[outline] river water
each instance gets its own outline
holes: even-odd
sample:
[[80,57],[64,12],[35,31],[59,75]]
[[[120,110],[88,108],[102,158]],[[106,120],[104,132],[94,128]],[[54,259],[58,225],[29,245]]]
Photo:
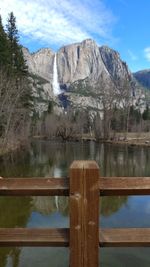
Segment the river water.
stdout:
[[[105,144],[97,144],[93,142],[81,143],[57,143],[45,141],[37,141],[32,143],[30,149],[21,153],[17,153],[5,159],[0,159],[0,176],[7,177],[17,177],[21,179],[21,177],[63,177],[68,176],[69,167],[73,160],[79,159],[90,160],[96,160],[100,167],[100,172],[102,176],[150,176],[150,148],[145,147],[126,146]],[[54,227],[69,227],[68,210],[68,199],[64,197],[0,197],[0,227]],[[131,196],[129,197],[105,197],[101,199],[100,222],[100,227],[150,227],[150,196]],[[0,267],[69,267],[69,249],[65,248],[0,248]],[[100,251],[100,267],[108,267],[150,267],[150,248],[102,248]]]

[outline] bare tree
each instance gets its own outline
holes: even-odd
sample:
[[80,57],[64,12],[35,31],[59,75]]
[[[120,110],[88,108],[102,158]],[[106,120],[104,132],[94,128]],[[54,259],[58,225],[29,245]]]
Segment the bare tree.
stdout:
[[8,76],[7,72],[5,71],[1,68],[0,71],[0,130],[1,146],[2,148],[6,147],[8,143],[13,142],[18,139],[25,138],[25,132],[27,135],[27,129],[29,130],[30,129],[26,126],[29,122],[29,113],[28,109],[24,106],[22,98],[26,93],[28,89],[27,87],[28,85],[25,77],[20,78],[20,79],[16,77]]
[[117,93],[116,88],[111,80],[111,79],[106,78],[103,73],[102,73],[99,78],[99,80],[97,86],[97,100],[101,102],[102,108],[101,112],[103,117],[102,122],[103,120],[103,138],[105,139],[109,139],[110,137],[111,125],[111,121],[114,115],[115,110],[114,108],[116,104],[116,97]]
[[127,78],[120,81],[120,84],[117,88],[117,96],[118,108],[122,109],[123,111],[123,130],[125,134],[125,138],[126,138],[129,128],[129,124],[130,112],[133,100],[132,84],[130,80]]
[[74,138],[77,133],[76,124],[74,119],[73,116],[72,112],[68,112],[70,111],[62,113],[59,117],[59,119],[57,123],[57,127],[56,134],[57,137],[61,137],[63,141],[69,140]]

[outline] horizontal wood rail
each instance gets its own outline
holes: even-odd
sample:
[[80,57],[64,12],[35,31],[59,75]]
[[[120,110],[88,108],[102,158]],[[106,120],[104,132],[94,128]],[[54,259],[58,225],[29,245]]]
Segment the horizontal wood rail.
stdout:
[[99,196],[103,196],[150,195],[150,177],[99,177],[99,168],[95,161],[74,161],[70,168],[69,178],[8,178],[0,179],[0,196],[69,196],[69,201],[70,229],[44,229],[38,228],[34,229],[28,228],[0,228],[0,246],[70,246],[70,267],[99,267],[99,247],[119,247],[132,246],[136,247],[143,246],[150,246],[150,228],[114,228],[106,229],[108,228],[99,229]]
[[[18,228],[0,228],[0,246],[21,246],[26,247],[24,246],[37,247],[41,246],[50,247],[69,247],[69,229],[64,229],[66,228],[61,229],[57,228],[58,229],[42,229],[38,228],[34,229]],[[99,229],[99,247],[139,247],[143,246],[147,247],[150,246],[150,228],[112,228],[108,229]]]
[[[69,196],[69,178],[6,178],[4,179],[0,179],[0,195],[3,196],[56,196],[54,195],[63,196]],[[99,190],[101,196],[111,196],[124,195],[122,196],[131,195],[150,195],[150,177],[99,177]]]
[[98,179],[100,180],[99,181],[100,195],[103,196],[118,196],[124,195],[122,196],[133,195],[150,195],[150,177],[102,177]]
[[2,247],[9,246],[32,246],[39,247],[37,246],[54,247],[65,247],[69,245],[69,230],[67,229],[63,229],[59,228],[55,229],[48,229],[42,228],[44,229],[32,228],[0,228],[0,246],[4,246]]
[[150,245],[150,228],[113,228],[111,229],[104,229],[100,230],[99,234],[100,246],[103,247],[149,247]]
[[4,179],[0,179],[0,195],[3,196],[57,196],[55,195],[62,196],[68,196],[69,194],[69,179],[59,178],[6,178]]

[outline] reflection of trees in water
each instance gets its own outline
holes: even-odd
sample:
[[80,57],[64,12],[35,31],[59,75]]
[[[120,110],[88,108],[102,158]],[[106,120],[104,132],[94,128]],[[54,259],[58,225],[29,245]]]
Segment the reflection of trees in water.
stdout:
[[100,201],[100,211],[103,216],[109,216],[116,212],[126,203],[127,203],[128,197],[126,196],[114,196],[112,197],[102,197]]
[[86,143],[74,142],[53,142],[55,143],[49,142],[40,142],[38,143],[34,143],[33,147],[34,149],[34,153],[38,155],[39,158],[41,158],[40,154],[41,152],[41,155],[46,155],[48,159],[52,162],[53,162],[53,165],[49,174],[47,175],[53,175],[55,168],[60,169],[61,171],[61,175],[63,176],[68,175],[70,166],[73,161],[74,160],[85,159],[90,159],[95,157],[95,148],[96,144],[94,142],[92,143],[84,144]]
[[[0,200],[0,227],[25,227],[27,224],[28,218],[30,217],[31,209],[35,209],[39,212],[45,215],[49,214],[53,212],[57,211],[57,204],[58,206],[59,212],[64,216],[68,216],[68,198],[66,197],[58,197],[58,202],[56,205],[56,198],[54,197],[35,197],[29,198],[13,197],[1,197]],[[19,258],[20,252],[21,250],[17,248],[0,248],[0,267],[10,266],[13,267],[18,267],[19,265]]]
[[105,176],[150,176],[150,163],[149,165],[150,159],[150,148],[139,147],[124,145],[115,145],[105,144],[107,145],[103,145],[102,144],[103,148],[101,155],[100,154],[101,160],[101,174]]
[[[32,149],[28,151],[14,153],[12,157],[7,158],[7,157],[2,159],[0,166],[0,172],[1,176],[6,177],[44,177],[47,173],[49,174],[54,163],[52,160],[43,155],[44,156],[39,157],[38,155],[36,156]],[[8,167],[9,164],[9,169]]]
[[10,266],[13,267],[18,267],[19,263],[19,261],[20,249],[18,248],[0,248],[0,267]]
[[88,160],[92,159],[96,160],[100,167],[101,175],[106,176],[150,176],[150,148],[139,147],[123,145],[99,144],[98,143],[90,142],[81,143],[79,142],[74,143],[37,141],[32,144],[30,150],[19,153],[17,153],[12,156],[1,161],[0,168],[0,172],[1,176],[5,176],[32,177],[46,177],[55,176],[55,169],[60,169],[60,176],[64,176],[68,175],[69,171],[70,164],[75,160]]
[[[0,163],[0,176],[21,177],[32,177],[63,176],[68,175],[69,167],[73,160],[77,160],[82,159],[86,160],[91,159],[95,159],[100,166],[100,172],[102,176],[150,176],[150,148],[134,147],[116,145],[89,143],[63,143],[41,142],[38,141],[34,143],[29,151],[19,153],[12,155],[8,158],[3,159]],[[24,227],[26,224],[32,207],[42,214],[46,215],[59,210],[62,215],[67,216],[68,214],[68,199],[65,197],[32,197],[32,206],[31,203],[31,198],[18,198],[0,197],[0,227]],[[118,211],[127,201],[127,197],[103,197],[101,200],[101,212],[103,216],[108,216]],[[13,262],[11,266],[15,267],[18,266],[18,257],[20,250],[8,248],[0,248],[0,267],[8,266],[7,261]]]
[[[25,227],[27,223],[29,215],[30,215],[30,198],[8,197],[0,197],[0,227],[12,228],[15,227]],[[2,267],[6,266],[7,262],[11,262],[11,265],[7,265],[10,266],[17,267],[18,265],[20,250],[16,248],[0,248],[0,267]]]
[[[91,159],[91,152],[94,159],[95,143],[87,145],[83,143],[78,143],[52,142],[38,141],[33,143],[28,151],[22,151],[12,154],[8,157],[4,157],[1,161],[0,168],[0,172],[1,176],[6,177],[44,177],[53,176],[54,170],[56,168],[60,169],[62,176],[67,175],[69,170],[70,164],[76,159]],[[9,164],[9,169],[8,167]]]
[[28,220],[28,218],[30,214],[30,198],[26,197],[0,197],[0,227],[4,227],[8,228],[15,227],[24,227],[26,224]]
[[44,215],[47,215],[54,212],[59,211],[63,216],[67,216],[68,214],[68,198],[66,197],[44,197],[36,196],[38,197],[33,197],[32,204],[34,209]]

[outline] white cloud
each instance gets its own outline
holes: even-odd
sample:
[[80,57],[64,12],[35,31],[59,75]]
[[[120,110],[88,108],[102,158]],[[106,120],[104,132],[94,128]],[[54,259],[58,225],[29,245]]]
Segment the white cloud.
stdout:
[[150,47],[148,47],[144,49],[145,58],[149,61],[150,61]]
[[132,51],[128,49],[128,52],[127,50],[129,57],[130,55],[130,57],[132,61],[136,61],[138,58]]
[[81,41],[86,38],[96,38],[98,42],[103,39],[107,40],[112,38],[111,34],[112,24],[114,23],[115,19],[110,11],[106,8],[101,0],[56,0],[0,0],[0,12],[2,15],[3,22],[5,23],[9,13],[13,11],[15,16],[16,16],[18,28],[21,34],[27,38],[27,39],[38,40],[48,45],[52,44],[59,45],[68,44],[68,43]]

